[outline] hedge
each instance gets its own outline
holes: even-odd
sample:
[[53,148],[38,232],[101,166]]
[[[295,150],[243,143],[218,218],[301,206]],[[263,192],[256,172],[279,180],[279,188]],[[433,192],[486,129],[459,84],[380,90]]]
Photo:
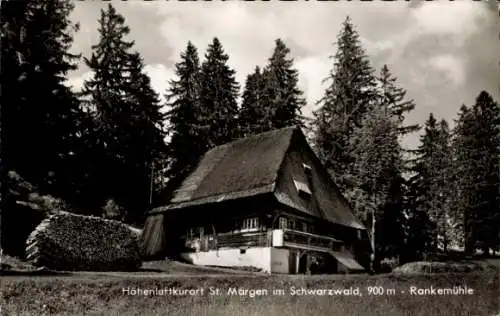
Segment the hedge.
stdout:
[[68,271],[128,271],[137,270],[142,264],[140,256],[138,237],[129,227],[117,221],[104,219],[98,217],[78,215],[65,212],[51,215],[36,227],[27,240],[26,255],[29,262],[36,266],[43,266],[53,270]]

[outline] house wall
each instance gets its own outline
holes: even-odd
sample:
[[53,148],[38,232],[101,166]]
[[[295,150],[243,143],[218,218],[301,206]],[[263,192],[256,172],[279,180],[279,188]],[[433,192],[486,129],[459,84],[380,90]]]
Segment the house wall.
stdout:
[[255,247],[246,249],[243,254],[239,248],[230,249],[205,251],[185,253],[181,254],[184,259],[193,264],[204,266],[233,267],[246,268],[250,267],[257,268],[266,273],[281,274],[289,274],[304,273],[306,261],[309,262],[316,258],[320,258],[327,261],[322,262],[327,265],[322,267],[321,273],[335,273],[348,274],[349,270],[346,266],[336,260],[331,256],[325,253],[303,252],[302,250],[282,248],[266,247]]
[[290,273],[290,250],[286,249],[274,248],[272,248],[271,253],[271,272],[273,273],[277,273],[286,274]]
[[246,249],[245,253],[241,253],[239,249],[234,249],[214,250],[203,252],[194,252],[181,254],[182,257],[189,262],[196,265],[228,267],[251,267],[258,268],[267,273],[271,273],[286,274],[290,273],[290,256],[291,252],[289,249],[285,249],[269,247],[256,247]]
[[254,247],[245,249],[243,254],[239,248],[232,249],[216,250],[201,252],[184,253],[180,255],[186,260],[196,265],[227,267],[252,267],[261,269],[264,272],[271,273],[271,259],[272,247]]

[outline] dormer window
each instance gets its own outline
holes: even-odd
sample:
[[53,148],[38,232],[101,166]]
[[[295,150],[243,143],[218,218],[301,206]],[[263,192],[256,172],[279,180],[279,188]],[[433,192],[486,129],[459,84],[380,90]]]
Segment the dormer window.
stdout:
[[300,196],[301,195],[306,197],[310,197],[312,194],[312,193],[309,187],[306,183],[293,179],[296,188]]
[[312,172],[312,167],[309,165],[304,163],[302,164],[305,174],[306,172],[306,175],[310,176]]

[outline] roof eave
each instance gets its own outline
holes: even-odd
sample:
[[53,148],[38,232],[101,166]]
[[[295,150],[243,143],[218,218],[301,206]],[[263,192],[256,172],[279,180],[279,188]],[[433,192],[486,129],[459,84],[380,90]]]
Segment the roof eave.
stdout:
[[214,204],[237,199],[252,197],[263,194],[270,193],[274,192],[276,186],[275,182],[252,189],[212,196],[204,197],[188,201],[168,204],[168,205],[155,208],[148,212],[148,215],[152,215],[165,212],[170,210],[174,210],[179,209],[207,204]]
[[[291,199],[287,199],[282,196],[282,194],[275,194],[274,196],[278,202],[286,206],[307,214],[309,214],[309,212],[299,205],[296,204],[292,202],[291,203]],[[366,230],[366,228],[363,224],[356,220],[351,223],[345,223],[341,222],[333,221],[327,218],[323,218],[319,217],[316,216],[316,217],[327,221],[334,224],[362,230]]]

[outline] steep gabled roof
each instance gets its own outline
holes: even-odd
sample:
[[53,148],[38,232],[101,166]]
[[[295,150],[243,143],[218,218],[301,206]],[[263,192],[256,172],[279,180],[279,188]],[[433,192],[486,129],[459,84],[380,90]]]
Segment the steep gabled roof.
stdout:
[[[280,169],[292,142],[292,138],[296,135],[304,139],[306,145],[305,137],[298,126],[292,126],[247,137],[211,149],[204,155],[192,173],[186,178],[175,192],[168,205],[154,209],[149,213],[157,213],[172,209],[177,209],[199,205],[208,204],[248,197],[268,193],[274,193]],[[335,216],[326,216],[325,220],[331,220],[341,215],[342,220],[333,222],[340,224],[363,229],[364,227],[354,216],[351,212],[342,210],[329,210],[329,212],[341,212]],[[281,202],[279,196],[276,199]]]
[[205,154],[193,172],[186,178],[175,192],[168,206],[158,209],[172,209],[233,199],[252,196],[260,194],[273,192],[275,183],[280,166],[290,145],[291,138],[297,127],[288,127],[247,137],[213,148]]

